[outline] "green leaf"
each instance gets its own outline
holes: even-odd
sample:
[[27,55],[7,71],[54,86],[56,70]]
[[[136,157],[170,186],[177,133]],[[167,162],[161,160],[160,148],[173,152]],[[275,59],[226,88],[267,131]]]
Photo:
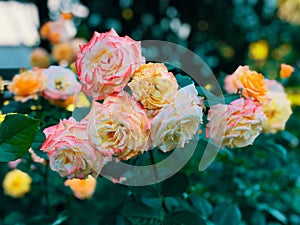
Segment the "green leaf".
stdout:
[[164,225],[206,225],[206,224],[205,220],[198,215],[194,213],[187,211],[182,211],[173,213],[167,215],[165,219]]
[[127,202],[129,203],[125,204],[121,212],[122,215],[133,224],[139,225],[143,225],[143,224],[147,225],[150,224],[157,225],[161,224],[164,215],[162,209],[154,209],[140,204],[136,202]]
[[216,224],[217,225],[229,225],[227,224],[233,225],[237,225],[240,223],[241,219],[241,213],[237,205],[231,204],[229,205],[220,205],[216,207],[213,213],[212,219]]
[[51,224],[54,225],[60,225],[61,224],[68,219],[68,215],[67,215],[66,211],[61,212],[58,216],[58,218]]
[[161,208],[162,204],[162,200],[159,198],[148,198],[142,197],[141,200],[142,203],[147,206],[153,208]]
[[183,193],[188,189],[189,185],[189,180],[186,174],[180,173],[178,173],[166,180],[161,183],[162,193],[163,196],[177,196]]
[[180,87],[184,87],[194,83],[190,76],[185,76],[180,74],[176,74],[175,77]]
[[17,224],[22,225],[22,224],[26,225],[25,224],[24,216],[19,212],[13,212],[9,214],[4,218],[4,221],[3,219],[4,224],[9,225],[13,225]]
[[212,206],[208,201],[201,197],[197,195],[193,194],[189,196],[189,200],[191,203],[197,210],[203,218],[207,218],[211,215],[213,211],[213,207]]
[[47,154],[43,151],[40,150],[41,147],[46,138],[46,137],[42,130],[40,129],[39,129],[36,134],[31,146],[32,148],[35,153],[36,154],[40,157],[47,159]]
[[228,94],[224,95],[224,98],[225,104],[228,104],[235,100],[239,99],[242,97],[240,95],[236,94]]
[[287,219],[285,215],[278,210],[273,208],[266,204],[259,204],[255,207],[257,207],[257,209],[261,210],[265,210],[267,212],[279,221],[284,224],[288,223],[287,222]]
[[164,204],[167,209],[169,212],[174,211],[174,209],[180,206],[180,203],[176,198],[172,197],[167,197],[165,198],[164,199]]
[[15,160],[23,156],[28,150],[31,146],[38,128],[39,124],[39,120],[24,115],[18,114],[6,115],[4,122],[3,120],[0,126],[0,162],[7,162]]

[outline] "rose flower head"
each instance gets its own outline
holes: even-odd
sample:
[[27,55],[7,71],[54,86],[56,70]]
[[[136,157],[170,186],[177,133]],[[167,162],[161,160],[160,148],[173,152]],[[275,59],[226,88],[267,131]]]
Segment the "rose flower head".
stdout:
[[288,99],[283,87],[280,83],[275,80],[268,80],[266,79],[265,81],[267,85],[268,89],[268,96],[271,100],[269,104],[267,104],[263,105],[263,110],[267,117],[267,118],[268,119],[263,122],[263,132],[268,133],[276,133],[277,131],[284,130],[285,128],[286,123],[292,113],[291,104],[290,100]]
[[71,97],[72,97],[77,94],[80,90],[80,84],[77,80],[75,74],[69,69],[59,66],[50,66],[50,67],[42,71],[47,77],[47,84],[43,92],[43,96],[48,99],[53,100],[61,99],[62,100],[66,100]]
[[208,121],[206,128],[206,134],[207,138],[211,138],[214,142],[219,144],[223,147],[225,146],[229,148],[238,147],[244,147],[253,143],[257,136],[261,133],[262,129],[262,123],[267,119],[262,109],[262,105],[255,101],[250,98],[247,99],[241,98],[236,100],[235,100],[228,105],[222,104],[218,104],[211,107],[208,114]]
[[141,47],[140,42],[134,40],[127,36],[123,37],[119,37],[117,33],[112,29],[109,32],[103,33],[95,32],[91,40],[86,44],[80,45],[80,50],[77,54],[76,65],[76,70],[82,85],[82,91],[97,100],[102,100],[107,96],[115,92],[120,92],[127,84],[131,76],[139,65],[146,63],[141,54]]
[[193,138],[193,137],[197,132],[202,121],[202,99],[198,97],[198,93],[193,84],[192,84],[180,89],[175,96],[175,101],[169,104],[162,107],[156,114],[151,121],[151,132],[152,148],[158,147],[164,152],[170,151],[177,147],[183,148],[186,143]]
[[132,76],[133,78],[129,85],[131,89],[132,93],[136,100],[140,102],[145,108],[150,109],[158,109],[167,104],[171,103],[175,98],[178,87],[176,79],[172,73],[168,71],[165,65],[161,63],[147,63],[149,64],[142,65],[136,70]]
[[229,93],[235,93],[239,90],[241,89],[242,91],[242,95],[246,98],[252,97],[252,98],[257,100],[262,103],[267,101],[267,88],[264,80],[264,76],[262,74],[258,73],[255,71],[250,70],[248,66],[239,66],[237,70],[231,75],[229,75],[225,78],[224,82],[225,86],[224,85],[225,90]]
[[80,179],[74,178],[66,180],[64,183],[65,186],[69,186],[73,192],[74,196],[79,199],[83,200],[91,198],[95,191],[95,190],[97,183],[96,179],[90,175],[87,175],[89,176],[85,179]]
[[43,91],[46,85],[47,81],[47,77],[42,73],[42,69],[36,67],[31,70],[25,70],[14,76],[12,81],[8,86],[8,90],[14,94],[15,94],[15,100],[18,101],[25,102],[30,99],[34,99],[36,100],[38,99],[38,95]]
[[281,64],[280,67],[280,77],[283,78],[289,78],[292,74],[294,72],[294,68],[292,66],[285,64]]
[[126,92],[122,91],[122,92],[110,96],[106,98],[103,104],[97,102],[93,102],[92,108],[88,116],[88,133],[90,141],[94,147],[98,149],[103,155],[112,156],[125,160],[142,153],[147,150],[149,146],[150,122],[142,105]]
[[89,143],[86,131],[86,125],[85,121],[78,122],[72,118],[68,119],[61,120],[59,124],[43,129],[46,136],[46,139],[41,148],[41,149],[47,153],[49,160],[51,169],[59,173],[63,177],[73,178],[73,177],[82,179],[83,178],[90,174],[96,177],[100,172],[104,163],[104,156],[100,152],[95,150]]

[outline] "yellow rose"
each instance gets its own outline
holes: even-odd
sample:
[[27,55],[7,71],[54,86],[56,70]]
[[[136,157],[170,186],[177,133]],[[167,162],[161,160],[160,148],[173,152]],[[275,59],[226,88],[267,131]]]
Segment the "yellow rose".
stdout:
[[82,200],[91,198],[94,193],[96,186],[97,183],[95,178],[90,175],[85,179],[79,179],[75,178],[66,180],[64,184],[66,185],[64,186],[69,186],[72,190],[75,197]]
[[249,49],[249,53],[251,58],[255,60],[264,60],[266,59],[268,55],[269,49],[268,43],[264,40],[260,40],[256,42],[250,44]]
[[32,179],[31,178],[28,174],[21,171],[17,169],[14,169],[6,174],[6,175],[3,182],[3,186],[5,194],[15,198],[18,198],[23,196],[30,191]]
[[37,99],[40,92],[43,91],[46,85],[47,81],[47,77],[43,74],[42,73],[42,69],[36,68],[31,69],[33,70],[28,70],[24,71],[17,75],[15,75],[12,81],[8,86],[8,90],[14,94],[15,94],[15,100],[19,101],[24,102],[30,99]]
[[158,109],[169,103],[173,102],[178,88],[178,85],[176,79],[172,73],[168,71],[165,65],[161,63],[149,63],[139,67],[132,76],[133,78],[129,85],[132,91],[132,93],[136,100],[141,102],[144,107],[148,109]]
[[263,122],[263,132],[268,133],[275,133],[278,131],[283,130],[285,129],[285,125],[291,114],[292,114],[291,103],[288,99],[286,94],[282,85],[275,80],[266,80],[266,83],[269,90],[268,93],[268,97],[271,98],[271,102],[267,105],[263,105],[263,110],[267,117],[267,120]]

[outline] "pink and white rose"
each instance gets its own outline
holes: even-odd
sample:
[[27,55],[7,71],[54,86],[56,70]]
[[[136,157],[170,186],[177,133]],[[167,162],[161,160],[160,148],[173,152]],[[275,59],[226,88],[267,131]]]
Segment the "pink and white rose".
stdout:
[[125,92],[119,92],[121,93],[112,95],[106,98],[103,104],[94,101],[89,115],[87,116],[88,120],[88,133],[91,144],[103,154],[109,156],[114,156],[119,158],[125,160],[142,153],[147,150],[149,146],[150,122],[147,117],[145,109],[131,96]]
[[245,100],[243,97],[232,102],[228,105],[223,104],[219,104],[211,107],[208,114],[208,123],[206,127],[206,136],[223,147],[225,146],[229,148],[238,147],[244,147],[253,143],[257,136],[261,133],[262,129],[262,123],[267,119],[262,109],[262,105],[259,103],[249,98]]
[[127,36],[121,37],[116,33],[114,29],[112,29],[108,32],[102,33],[95,32],[91,40],[86,44],[80,46],[80,50],[77,54],[76,67],[79,77],[82,83],[82,91],[97,100],[102,100],[107,96],[115,92],[120,92],[125,87],[129,80],[131,75],[132,75],[138,66],[145,63],[145,60],[141,53],[141,47],[140,42],[134,40]]
[[45,74],[47,78],[47,82],[46,87],[42,93],[45,98],[52,100],[58,100],[56,99],[66,100],[80,92],[80,88],[81,86],[79,82],[78,82],[74,73],[69,69],[59,66],[51,66],[47,69],[43,69],[43,74]]
[[152,148],[158,147],[164,152],[172,150],[175,148],[183,148],[186,143],[193,138],[193,137],[197,132],[201,123],[202,123],[203,110],[202,105],[202,98],[198,98],[198,93],[193,84],[180,89],[177,93],[173,102],[161,108],[151,121],[151,132]]
[[104,164],[104,156],[100,152],[95,150],[89,143],[88,138],[86,131],[86,125],[85,121],[81,122],[77,122],[76,120],[72,118],[68,119],[61,120],[59,124],[49,127],[44,130],[45,136],[46,134],[46,139],[41,148],[43,151],[47,152],[50,164],[50,168],[54,171],[58,172],[60,176],[64,177],[73,178],[73,177],[82,179],[83,178],[90,174],[96,177],[100,172]]

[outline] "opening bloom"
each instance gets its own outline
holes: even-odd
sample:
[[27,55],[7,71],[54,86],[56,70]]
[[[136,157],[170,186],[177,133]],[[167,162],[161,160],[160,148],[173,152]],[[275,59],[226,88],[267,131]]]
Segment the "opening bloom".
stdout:
[[261,133],[262,129],[262,123],[267,119],[262,109],[262,105],[257,102],[255,102],[250,98],[247,99],[241,98],[232,102],[228,105],[223,104],[219,104],[211,107],[208,114],[208,121],[206,128],[206,137],[211,138],[214,142],[219,144],[223,147],[225,146],[229,148],[238,147],[244,147],[253,143],[257,136]]
[[262,103],[267,101],[267,89],[263,75],[254,71],[250,70],[248,66],[239,66],[237,70],[231,75],[228,75],[224,80],[224,85],[225,90],[229,93],[235,93],[239,90],[241,89],[242,91],[242,95],[246,98],[252,97]]
[[140,102],[145,108],[150,109],[158,109],[167,104],[173,102],[177,92],[178,86],[176,79],[172,73],[168,72],[167,68],[164,64],[160,63],[149,63],[139,67],[132,76],[133,78],[129,85],[132,91],[132,93],[136,100]]
[[63,42],[65,43],[58,43],[54,45],[53,44],[52,52],[52,56],[54,60],[60,64],[62,61],[62,63],[65,62],[68,64],[69,64],[75,61],[76,56],[72,45],[69,43]]
[[140,42],[135,41],[128,36],[120,37],[113,29],[108,32],[102,33],[95,32],[91,40],[86,44],[80,46],[80,50],[77,54],[76,64],[76,68],[79,78],[82,83],[82,91],[95,99],[100,100],[104,99],[107,96],[115,92],[120,92],[127,84],[131,76],[138,66],[145,63],[145,59],[141,54],[141,47]]
[[75,197],[82,200],[91,198],[95,191],[95,190],[97,183],[96,179],[90,175],[85,179],[79,179],[75,178],[66,180],[64,184],[66,186],[70,187]]
[[43,92],[43,96],[48,99],[55,100],[59,99],[62,100],[66,100],[75,95],[80,91],[80,84],[77,80],[75,74],[69,69],[59,66],[51,66],[48,68],[43,70],[43,74],[47,76],[47,82],[45,88]]
[[54,126],[49,127],[44,130],[45,136],[46,134],[46,139],[41,148],[41,150],[46,151],[50,162],[50,167],[52,170],[57,172],[63,177],[73,178],[74,177],[82,179],[83,178],[90,174],[94,176],[98,175],[104,165],[104,156],[100,152],[95,150],[89,143],[88,138],[86,132],[86,125],[85,121],[78,122],[73,118],[67,119],[69,120],[64,119],[58,124]]
[[202,121],[202,99],[198,98],[198,93],[193,84],[180,89],[175,96],[175,101],[161,108],[151,121],[151,132],[152,148],[158,147],[164,152],[170,151],[177,147],[183,148],[186,143],[193,138],[193,137],[197,132]]
[[93,102],[92,108],[88,117],[88,131],[89,139],[93,146],[105,155],[109,156],[113,155],[121,159],[127,160],[132,157],[142,153],[147,150],[149,146],[150,126],[150,122],[147,117],[145,109],[131,96],[125,92],[121,92],[118,94],[112,95],[106,98],[103,104],[97,102]]
[[32,180],[30,176],[28,174],[17,169],[14,169],[6,174],[4,178],[3,185],[4,193],[12,197],[17,198],[23,197],[25,194],[29,192],[31,188],[31,184]]
[[263,110],[267,117],[267,118],[268,119],[263,122],[263,132],[268,133],[275,133],[281,130],[284,130],[285,128],[286,123],[292,113],[291,104],[284,90],[284,88],[280,83],[275,80],[266,80],[266,83],[269,90],[268,92],[268,96],[271,100],[269,104],[267,105],[263,105]]
[[15,94],[15,100],[19,101],[24,102],[30,99],[37,99],[40,92],[43,91],[47,82],[47,77],[42,73],[42,69],[36,68],[36,67],[31,70],[26,70],[14,76],[12,81],[8,86],[8,90],[14,94]]

